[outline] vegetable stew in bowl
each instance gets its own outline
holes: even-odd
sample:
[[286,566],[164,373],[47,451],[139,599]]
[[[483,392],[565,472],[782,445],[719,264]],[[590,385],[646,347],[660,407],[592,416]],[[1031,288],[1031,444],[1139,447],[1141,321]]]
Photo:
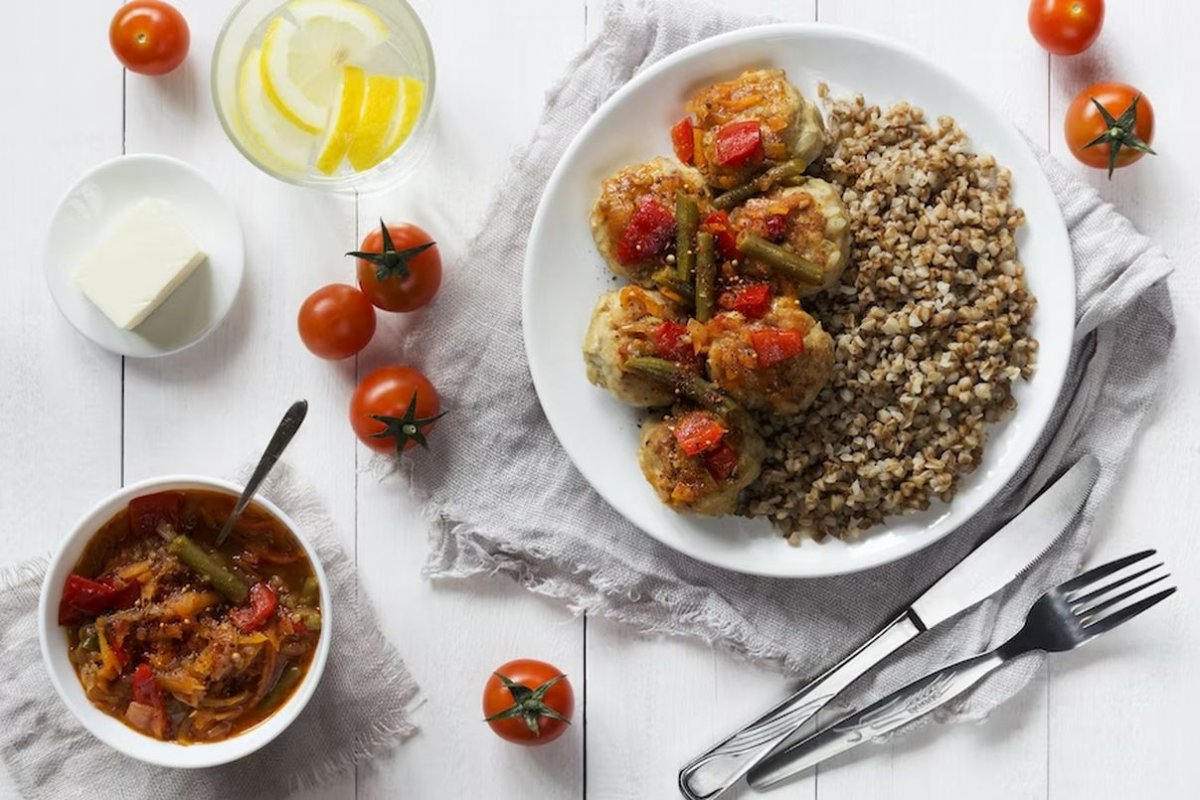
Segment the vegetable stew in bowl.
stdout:
[[91,536],[67,578],[58,605],[58,624],[66,628],[71,664],[91,705],[145,735],[180,744],[220,742],[259,724],[286,703],[311,666],[318,647],[323,619],[318,575],[302,544],[283,522],[256,502],[246,510],[223,543],[217,538],[237,499],[232,494],[204,489],[182,489],[135,496]]

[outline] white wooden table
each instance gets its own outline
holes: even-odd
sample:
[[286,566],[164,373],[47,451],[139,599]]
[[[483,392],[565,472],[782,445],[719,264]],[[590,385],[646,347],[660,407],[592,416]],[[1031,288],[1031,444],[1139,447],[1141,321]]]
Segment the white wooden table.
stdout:
[[[122,483],[172,471],[226,475],[255,454],[288,401],[303,395],[311,402],[310,422],[289,453],[289,460],[318,480],[387,629],[422,687],[421,732],[393,755],[310,796],[341,798],[675,798],[675,771],[687,757],[785,693],[785,680],[687,641],[646,639],[601,620],[580,618],[503,580],[433,586],[419,576],[426,549],[424,525],[396,484],[356,478],[365,458],[344,420],[355,376],[387,360],[387,337],[402,335],[405,322],[387,320],[372,348],[354,363],[332,366],[307,355],[294,331],[295,309],[316,286],[351,277],[342,257],[380,215],[413,220],[460,244],[540,113],[544,91],[598,26],[606,0],[414,0],[433,40],[438,62],[438,148],[418,178],[388,197],[352,202],[288,187],[256,171],[228,144],[213,113],[207,71],[216,33],[234,0],[176,0],[192,25],[192,51],[183,69],[162,80],[124,74],[107,47],[107,24],[118,0],[6,3],[6,42],[0,53],[0,163],[4,180],[0,201],[0,564],[47,552],[84,509]],[[1200,370],[1193,368],[1200,322],[1200,275],[1190,257],[1200,249],[1200,175],[1190,141],[1200,130],[1200,111],[1192,87],[1200,66],[1194,35],[1200,12],[1183,0],[1111,0],[1104,34],[1088,54],[1072,59],[1049,58],[1026,33],[1025,3],[897,0],[740,0],[735,5],[785,18],[866,28],[910,42],[956,70],[1035,139],[1049,146],[1178,259],[1173,288],[1180,328],[1168,385],[1097,533],[1094,559],[1147,544],[1160,548],[1184,589],[1169,604],[1118,634],[1055,660],[1027,691],[981,726],[935,727],[887,746],[863,749],[772,795],[800,799],[1189,798],[1200,796],[1200,765],[1193,734],[1200,701],[1199,551],[1192,530],[1200,508],[1193,461],[1199,450]],[[247,236],[247,278],[239,302],[223,327],[198,348],[160,361],[121,360],[87,343],[56,313],[40,272],[46,225],[56,201],[83,169],[124,152],[162,152],[193,162],[234,200]],[[1076,90],[1097,79],[1126,79],[1148,92],[1158,112],[1160,154],[1107,181],[1073,163],[1059,133],[1062,113]],[[550,659],[572,675],[580,703],[575,726],[561,741],[533,751],[507,746],[479,723],[479,692],[490,667],[517,655]],[[480,176],[458,219],[429,219],[421,201],[436,190],[439,157],[466,161]]]

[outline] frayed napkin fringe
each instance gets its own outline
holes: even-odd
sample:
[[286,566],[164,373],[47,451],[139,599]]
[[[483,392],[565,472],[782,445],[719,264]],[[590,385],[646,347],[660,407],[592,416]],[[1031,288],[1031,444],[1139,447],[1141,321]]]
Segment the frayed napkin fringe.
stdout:
[[653,606],[642,607],[643,594],[623,591],[618,581],[610,580],[583,565],[569,563],[528,550],[523,553],[505,553],[497,537],[468,523],[455,520],[451,510],[432,502],[421,503],[427,520],[430,524],[431,551],[422,574],[432,580],[507,575],[531,592],[565,602],[572,614],[607,618],[629,626],[637,633],[647,636],[679,636],[695,638],[745,661],[786,674],[795,674],[804,666],[792,660],[784,650],[767,646],[744,625],[730,620],[707,605],[695,603],[666,592],[653,592]]

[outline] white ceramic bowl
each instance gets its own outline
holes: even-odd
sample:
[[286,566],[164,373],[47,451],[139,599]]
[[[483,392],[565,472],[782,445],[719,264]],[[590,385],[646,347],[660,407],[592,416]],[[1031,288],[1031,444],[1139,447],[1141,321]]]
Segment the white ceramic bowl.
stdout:
[[228,481],[198,476],[181,475],[149,479],[122,489],[99,503],[83,516],[59,546],[49,566],[41,590],[38,614],[39,639],[44,662],[54,687],[71,712],[98,739],[130,757],[163,767],[196,768],[213,766],[236,760],[263,747],[285,730],[302,711],[317,688],[328,656],[332,632],[331,603],[327,577],[314,549],[291,519],[274,504],[263,498],[255,499],[287,527],[302,545],[319,581],[322,624],[318,645],[310,666],[302,681],[285,704],[262,722],[242,733],[220,742],[183,745],[158,740],[140,733],[91,705],[69,660],[66,632],[57,622],[57,612],[65,581],[89,539],[133,498],[160,491],[198,489],[226,492],[238,497],[243,487]]
[[[658,541],[700,560],[740,572],[783,577],[825,576],[865,569],[907,556],[948,534],[982,508],[1011,477],[1033,447],[1049,419],[1066,373],[1074,327],[1075,297],[1072,255],[1062,216],[1046,178],[1021,134],[1001,115],[951,73],[910,48],[868,33],[826,25],[780,24],[732,32],[691,45],[639,73],[600,107],[569,146],[549,181],[531,229],[523,285],[523,327],[531,373],[544,410],[562,445],[585,477],[609,504]],[[870,103],[885,105],[904,99],[924,109],[929,119],[945,113],[958,119],[978,151],[993,154],[1014,173],[1014,199],[1028,214],[1018,242],[1029,285],[1039,301],[1032,328],[1040,347],[1035,378],[1016,387],[1019,409],[1001,424],[991,427],[983,464],[963,480],[952,504],[936,503],[925,513],[893,518],[853,543],[832,539],[789,547],[764,520],[683,516],[663,506],[642,476],[636,458],[640,414],[587,382],[580,346],[596,299],[615,285],[593,242],[587,218],[601,180],[624,165],[672,153],[668,130],[682,115],[685,98],[706,83],[730,77],[751,66],[780,66],[807,97],[815,100],[818,82],[827,82],[836,96],[862,92]]]

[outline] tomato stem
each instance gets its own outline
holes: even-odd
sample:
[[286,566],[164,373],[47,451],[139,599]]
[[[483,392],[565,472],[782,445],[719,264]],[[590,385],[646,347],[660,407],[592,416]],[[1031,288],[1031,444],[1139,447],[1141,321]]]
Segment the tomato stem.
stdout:
[[1108,158],[1108,177],[1110,181],[1115,169],[1120,148],[1125,147],[1153,155],[1158,155],[1151,147],[1137,136],[1135,132],[1138,104],[1141,98],[1140,94],[1134,96],[1130,104],[1117,119],[1113,116],[1106,107],[1094,97],[1089,98],[1096,108],[1105,122],[1106,128],[1101,134],[1080,149],[1085,149],[1104,144],[1109,145]]
[[410,442],[415,442],[425,449],[429,449],[424,430],[449,412],[442,412],[431,417],[421,418],[416,416],[417,400],[417,392],[414,392],[405,414],[401,417],[381,415],[371,415],[371,418],[384,424],[385,430],[372,434],[370,438],[396,438],[396,453],[398,457],[402,455]]
[[397,251],[386,224],[380,219],[382,246],[381,252],[349,251],[346,255],[362,259],[374,265],[377,279],[382,282],[394,277],[404,281],[410,276],[412,271],[409,262],[421,253],[434,246],[437,242],[433,241],[402,250]]

